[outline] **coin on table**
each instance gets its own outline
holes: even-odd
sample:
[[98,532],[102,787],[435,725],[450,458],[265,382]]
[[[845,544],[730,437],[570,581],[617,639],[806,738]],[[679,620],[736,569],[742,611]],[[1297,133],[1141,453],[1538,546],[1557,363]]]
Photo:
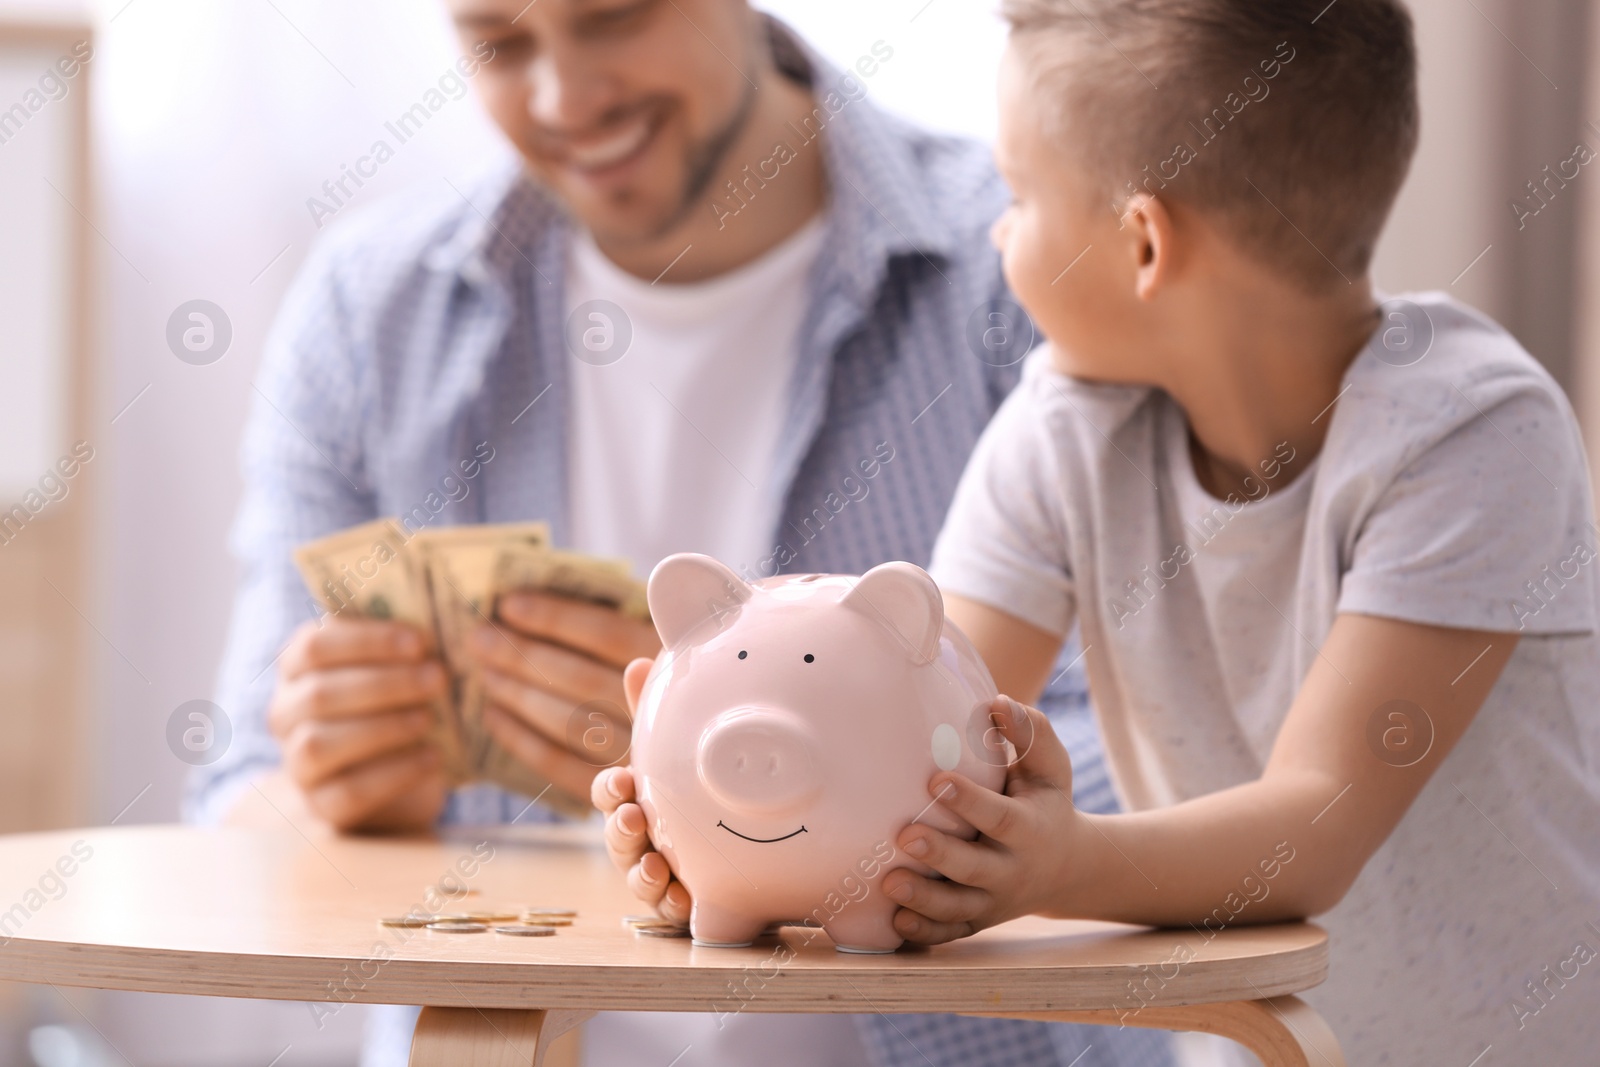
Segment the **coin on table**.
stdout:
[[623,915],[621,922],[624,926],[633,927],[648,925],[670,924],[670,920],[654,914]]
[[460,921],[438,921],[427,924],[427,929],[441,932],[458,933],[475,933],[487,931],[489,927],[485,924],[480,922]]
[[415,914],[402,916],[379,919],[379,925],[386,927],[420,928],[438,920],[438,916]]
[[523,937],[553,936],[556,932],[555,928],[548,926],[518,925],[499,925],[492,928],[498,934]]
[[663,925],[661,926],[636,926],[634,930],[636,936],[640,936],[664,938],[685,938],[690,936],[690,930],[686,927],[671,925]]
[[548,927],[563,927],[572,925],[574,919],[564,916],[546,916],[531,914],[524,914],[520,920],[523,924]]
[[575,909],[560,908],[534,907],[523,909],[522,914],[528,916],[562,917],[571,918],[577,917],[578,913]]
[[521,912],[501,910],[499,911],[476,911],[466,913],[468,921],[491,923],[502,922],[513,922],[519,919]]

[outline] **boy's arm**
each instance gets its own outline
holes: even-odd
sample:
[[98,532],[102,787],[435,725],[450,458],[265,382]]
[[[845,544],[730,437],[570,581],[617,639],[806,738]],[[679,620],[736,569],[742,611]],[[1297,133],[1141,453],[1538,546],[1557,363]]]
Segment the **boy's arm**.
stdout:
[[[1127,815],[1113,822],[1092,817],[1099,878],[1075,878],[1078,897],[1099,916],[1162,923],[1199,921],[1239,889],[1243,875],[1256,873],[1284,841],[1295,857],[1272,882],[1270,895],[1247,914],[1255,921],[1301,918],[1336,906],[1469,726],[1517,644],[1517,635],[1445,628],[1348,613],[1338,616],[1285,720],[1260,780],[1164,809]],[[1127,861],[1136,862],[1157,888],[1153,888]]]
[[[1085,815],[1071,808],[1071,764],[1040,713],[1030,712],[1026,723],[999,721],[1025,755],[1013,770],[1003,797],[956,775],[940,773],[929,791],[985,834],[969,843],[919,824],[905,830],[899,844],[952,880],[944,884],[901,869],[885,879],[885,890],[905,905],[895,920],[900,933],[913,940],[937,943],[1028,913],[1172,925],[1203,922],[1213,911],[1248,896],[1253,903],[1233,921],[1259,922],[1307,917],[1335,906],[1470,724],[1516,646],[1514,634],[1453,629],[1352,614],[1338,616],[1288,714],[1260,779],[1162,809],[1112,816]],[[1037,642],[1041,632],[990,607],[977,613],[959,602],[952,614],[987,655],[998,657],[997,677],[1019,685],[1037,677]]]
[[1050,673],[1063,643],[1062,638],[984,603],[954,594],[944,596],[946,616],[958,626],[973,643],[992,675],[999,691],[1025,703],[1034,704],[1050,680]]

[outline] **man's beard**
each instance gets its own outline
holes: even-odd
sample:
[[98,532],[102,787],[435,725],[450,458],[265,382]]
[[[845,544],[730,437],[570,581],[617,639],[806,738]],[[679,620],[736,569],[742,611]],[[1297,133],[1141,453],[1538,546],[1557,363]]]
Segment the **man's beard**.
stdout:
[[647,240],[659,239],[669,233],[684,221],[706,192],[721,165],[748,125],[755,107],[757,86],[746,82],[747,87],[733,114],[723,126],[709,137],[691,147],[687,164],[688,181],[678,204],[665,220],[648,235]]

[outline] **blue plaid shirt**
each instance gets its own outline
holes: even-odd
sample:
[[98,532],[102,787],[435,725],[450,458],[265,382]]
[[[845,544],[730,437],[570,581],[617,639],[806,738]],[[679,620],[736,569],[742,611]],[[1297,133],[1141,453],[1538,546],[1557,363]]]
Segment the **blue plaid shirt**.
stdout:
[[[186,806],[191,819],[215,821],[255,774],[279,765],[279,752],[264,723],[277,658],[290,632],[315,612],[290,558],[293,546],[381,514],[436,514],[439,524],[548,519],[558,545],[568,540],[567,371],[563,277],[571,223],[556,203],[508,159],[459,191],[448,186],[384,204],[329,231],[303,268],[269,337],[242,449],[246,490],[231,542],[244,568],[219,683],[218,702],[233,721],[234,739],[222,759],[194,773]],[[859,87],[820,139],[829,181],[824,250],[814,267],[777,461],[772,543],[783,570],[858,573],[893,558],[925,564],[968,454],[996,407],[1015,383],[1033,331],[1010,301],[986,232],[1006,199],[983,146],[910,128],[860,98]],[[1140,1067],[1169,1063],[1164,1034],[958,1017],[861,1015],[862,1036],[879,1064]],[[1074,757],[1076,801],[1088,811],[1115,810],[1079,670],[1065,670],[1044,700]],[[443,820],[471,824],[559,818],[497,788],[473,785],[452,795]],[[780,62],[823,94],[842,76],[775,24],[772,38]],[[886,442],[893,451],[865,496],[834,512],[842,481]],[[365,1063],[404,1062],[410,1029],[398,1014],[375,1034]],[[463,497],[446,492],[444,479],[485,440],[495,451]]]

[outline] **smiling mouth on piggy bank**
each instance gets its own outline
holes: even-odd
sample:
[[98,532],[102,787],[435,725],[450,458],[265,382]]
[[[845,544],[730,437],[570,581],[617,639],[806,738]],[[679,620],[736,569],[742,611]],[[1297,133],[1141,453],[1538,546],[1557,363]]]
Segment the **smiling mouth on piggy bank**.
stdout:
[[797,830],[779,837],[764,839],[754,838],[734,830],[720,819],[716,825],[745,840],[757,843],[775,843],[789,839],[807,831],[805,826],[801,825]]

